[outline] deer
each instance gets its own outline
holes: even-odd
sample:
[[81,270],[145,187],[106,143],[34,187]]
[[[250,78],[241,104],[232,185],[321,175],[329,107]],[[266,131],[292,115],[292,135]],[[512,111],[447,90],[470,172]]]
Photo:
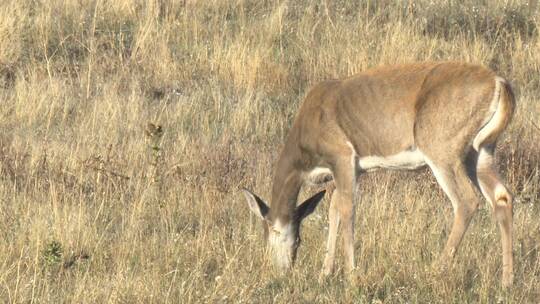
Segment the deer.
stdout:
[[491,70],[480,65],[462,62],[422,62],[373,68],[347,78],[323,81],[309,90],[297,113],[275,167],[270,205],[247,188],[242,189],[249,208],[262,222],[269,255],[278,269],[287,270],[293,267],[300,241],[300,223],[313,212],[326,193],[321,191],[298,205],[297,201],[301,187],[308,182],[332,179],[336,188],[330,200],[326,251],[320,278],[326,278],[334,272],[338,227],[341,227],[345,273],[352,274],[356,271],[354,252],[355,248],[354,226],[358,179],[363,173],[380,169],[413,170],[428,166],[452,205],[454,217],[450,233],[439,260],[443,262],[452,261],[472,218],[484,197],[491,207],[494,220],[499,226],[502,248],[502,287],[510,287],[513,283],[513,254],[512,249],[513,197],[499,175],[494,158],[497,139],[510,123],[515,107],[515,97],[510,83]]

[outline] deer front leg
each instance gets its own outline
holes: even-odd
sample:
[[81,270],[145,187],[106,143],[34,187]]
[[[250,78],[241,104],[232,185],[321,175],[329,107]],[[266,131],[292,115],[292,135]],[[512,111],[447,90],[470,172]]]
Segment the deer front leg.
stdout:
[[345,262],[345,270],[348,274],[350,279],[354,281],[355,277],[354,238],[354,187],[356,184],[356,178],[355,174],[356,170],[355,161],[355,155],[351,156],[346,156],[341,158],[337,163],[333,171],[336,187],[331,200],[329,215],[329,228],[327,244],[327,249],[323,267],[320,277],[320,282],[329,275],[333,273],[335,262],[335,255],[337,236],[339,226],[342,225],[343,231],[343,246]]
[[336,184],[336,202],[343,231],[343,246],[345,262],[345,270],[353,281],[355,280],[355,257],[354,253],[355,249],[354,242],[354,224],[355,212],[354,207],[356,180],[356,167],[357,161],[354,149],[352,154],[338,162],[334,173]]
[[353,203],[353,195],[350,196],[344,196],[343,198],[342,205],[340,211],[341,218],[343,225],[343,246],[345,262],[345,270],[352,276],[356,266],[355,267],[354,240],[354,221],[355,213]]
[[337,236],[339,224],[340,219],[339,219],[337,207],[337,200],[339,199],[339,195],[337,191],[335,191],[331,199],[330,207],[329,212],[329,222],[328,237],[326,251],[326,255],[324,261],[323,269],[321,273],[320,279],[321,281],[333,273],[334,269],[335,261],[335,253]]
[[333,273],[335,264],[335,254],[338,228],[341,222],[343,224],[343,246],[345,261],[345,269],[348,274],[353,274],[355,269],[354,248],[354,209],[350,195],[341,195],[340,191],[336,190],[332,197],[329,213],[329,228],[327,244],[327,249],[322,272],[320,278],[321,281]]

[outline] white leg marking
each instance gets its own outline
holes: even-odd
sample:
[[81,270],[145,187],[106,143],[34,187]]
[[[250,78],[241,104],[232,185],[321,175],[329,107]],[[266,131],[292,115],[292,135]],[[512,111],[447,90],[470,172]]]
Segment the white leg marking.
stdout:
[[347,144],[351,150],[351,167],[353,171],[352,176],[352,188],[353,186],[352,192],[353,200],[353,204],[355,203],[356,195],[357,184],[356,184],[357,165],[359,164],[359,160],[357,160],[357,154],[351,142],[347,142]]
[[344,229],[350,230],[344,232],[344,242],[347,238],[348,240],[345,245],[345,254],[347,259],[345,265],[347,270],[352,273],[356,268],[355,264],[354,249],[354,232],[355,210],[355,204],[357,196],[357,189],[358,187],[356,182],[357,166],[359,162],[357,154],[351,142],[347,142],[351,150],[351,164],[352,176],[351,187],[352,185],[351,194],[351,201],[350,203],[352,206],[349,225],[345,225]]

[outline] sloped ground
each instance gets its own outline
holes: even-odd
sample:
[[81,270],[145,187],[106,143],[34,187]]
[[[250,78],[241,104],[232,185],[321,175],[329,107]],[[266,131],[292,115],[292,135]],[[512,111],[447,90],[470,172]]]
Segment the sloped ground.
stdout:
[[[0,4],[0,283],[0,298],[8,302],[69,303],[201,303],[233,303],[468,302],[534,303],[540,295],[540,172],[540,105],[539,11],[534,2],[466,1],[459,5],[451,1],[363,1],[354,5],[347,1],[75,1],[7,1]],[[303,244],[296,269],[288,276],[274,274],[264,258],[260,224],[251,216],[238,188],[245,185],[268,197],[273,166],[296,110],[309,88],[320,80],[351,75],[368,67],[419,60],[465,60],[490,66],[513,83],[518,97],[518,108],[512,124],[499,144],[498,163],[515,197],[515,287],[509,291],[500,290],[501,263],[499,234],[487,205],[478,212],[451,269],[440,275],[431,268],[444,244],[452,217],[451,206],[429,172],[377,172],[361,177],[361,199],[357,205],[357,260],[362,276],[358,286],[349,286],[340,271],[327,284],[317,284],[326,238],[328,198],[303,227]],[[316,190],[305,189],[303,198]]]

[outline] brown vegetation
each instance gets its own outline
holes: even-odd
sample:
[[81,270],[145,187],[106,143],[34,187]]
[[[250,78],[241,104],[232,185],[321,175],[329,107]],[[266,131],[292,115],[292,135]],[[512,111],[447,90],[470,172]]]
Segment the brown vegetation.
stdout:
[[[91,303],[118,302],[226,303],[443,302],[535,302],[540,295],[540,147],[540,66],[539,11],[535,1],[358,1],[220,1],[54,0],[50,1],[12,0],[0,2],[0,269],[0,299],[9,302]],[[357,262],[363,274],[358,286],[349,286],[340,272],[327,284],[316,283],[324,255],[327,219],[327,198],[302,228],[303,240],[295,270],[286,277],[273,273],[264,259],[260,225],[250,214],[238,187],[249,187],[268,197],[273,166],[298,106],[310,87],[321,80],[351,75],[368,67],[421,60],[460,60],[484,64],[511,81],[516,90],[518,104],[513,122],[499,143],[501,170],[515,196],[515,287],[509,291],[500,291],[500,248],[498,232],[486,203],[476,215],[451,270],[440,275],[431,268],[443,247],[451,224],[452,208],[428,171],[371,173],[361,177],[361,199],[357,203]],[[306,189],[302,199],[316,190]]]

